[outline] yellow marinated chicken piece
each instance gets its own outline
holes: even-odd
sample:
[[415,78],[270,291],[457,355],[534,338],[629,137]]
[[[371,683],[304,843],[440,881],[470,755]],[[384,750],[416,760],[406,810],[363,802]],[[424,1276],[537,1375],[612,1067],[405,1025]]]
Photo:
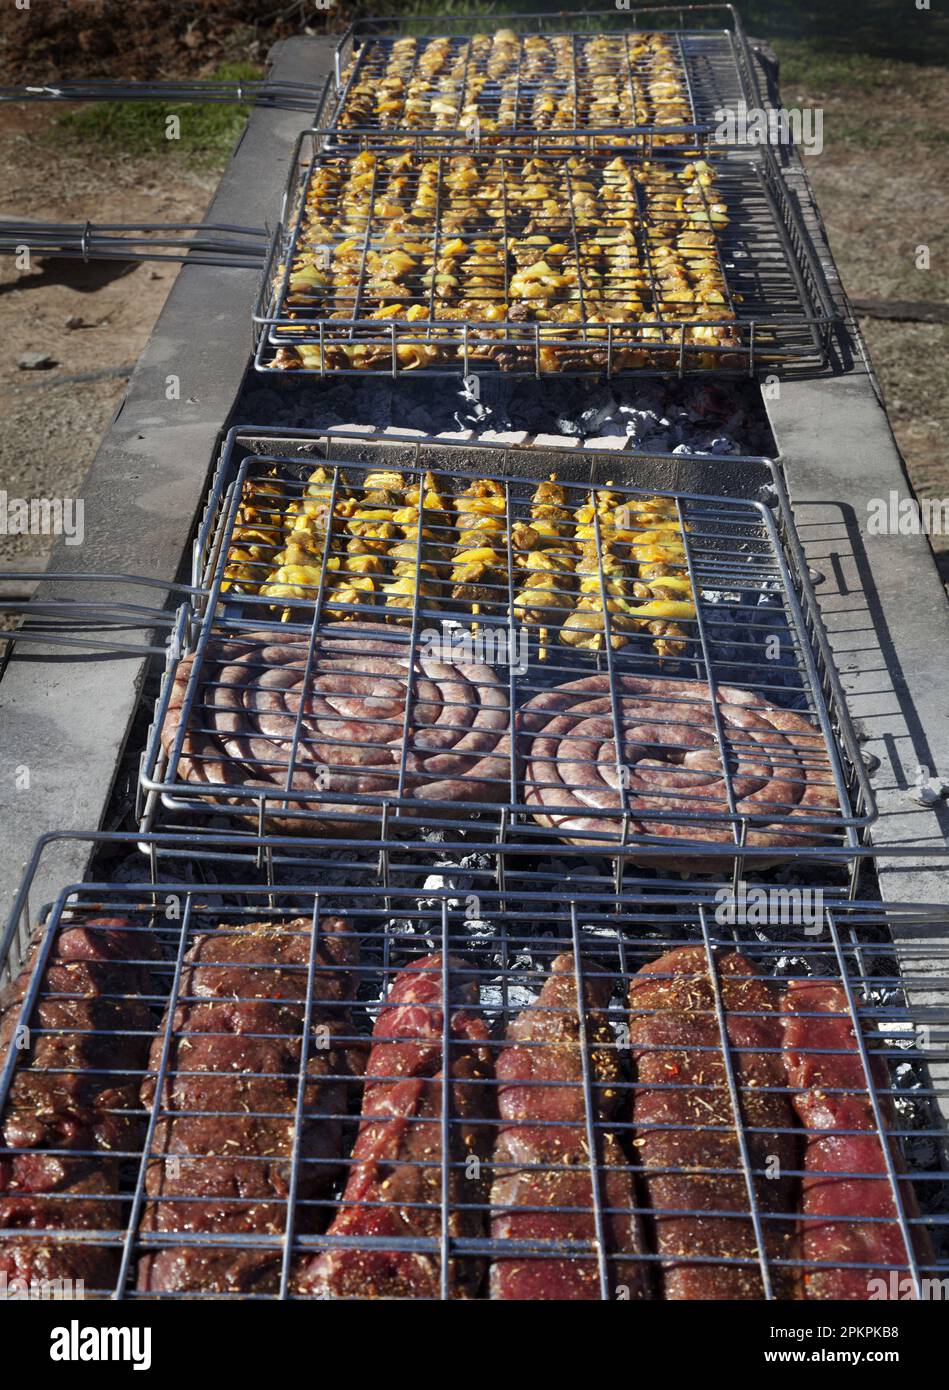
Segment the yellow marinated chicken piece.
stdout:
[[525,625],[539,628],[539,657],[546,660],[548,627],[559,623],[574,604],[574,558],[567,552],[570,512],[566,504],[566,494],[551,475],[549,480],[539,483],[532,497],[529,523],[518,523],[512,528],[511,539],[515,562],[521,581],[521,587],[514,600],[514,615]]
[[[501,160],[487,153],[492,134],[514,120],[548,130],[594,121],[628,126],[662,109],[666,120],[680,119],[689,106],[678,54],[651,35],[613,35],[579,43],[566,36],[525,35],[519,43],[490,37],[380,48],[380,61],[361,67],[347,93],[342,122],[356,128],[374,118],[382,128],[457,128],[478,120],[480,144],[469,154],[433,154],[411,147],[323,158],[310,176],[299,252],[291,271],[291,295],[307,306],[324,305],[323,318],[344,324],[323,341],[277,348],[275,365],[291,369],[362,368],[418,370],[461,355],[456,323],[474,324],[466,358],[514,366],[538,358],[541,371],[554,371],[575,360],[605,367],[608,347],[617,366],[669,365],[652,351],[683,341],[713,351],[738,342],[714,240],[728,218],[712,168],[704,159],[674,166],[630,156],[533,154]],[[652,318],[670,321],[668,332],[659,327],[634,332],[643,345],[627,346],[609,327]],[[380,327],[373,340],[348,337],[345,324],[355,316]],[[641,263],[641,200],[646,204],[653,275]],[[505,321],[540,325],[538,336],[493,331],[488,325]],[[632,52],[649,70],[649,80],[628,81]],[[570,89],[578,61],[584,74],[584,95]],[[403,326],[414,322],[424,330],[414,343]],[[279,324],[274,331],[299,334],[295,325]]]
[[236,589],[248,593],[258,593],[260,584],[266,580],[272,554],[279,548],[281,537],[280,510],[286,499],[284,487],[275,479],[248,479],[243,483],[241,501],[236,513],[224,571],[221,593]]
[[[681,538],[681,528],[671,499],[634,497],[626,498],[606,487],[593,494],[589,501],[576,509],[575,538],[582,552],[576,567],[580,596],[578,610],[592,613],[605,607],[610,616],[613,647],[623,646],[626,632],[644,628],[653,636],[656,652],[662,657],[679,655],[684,649],[684,632],[676,623],[695,617],[694,599],[688,579],[684,574],[685,548]],[[605,621],[600,628],[587,616],[567,628],[563,641],[597,651],[605,642]],[[654,592],[652,585],[655,580],[669,583],[666,589]],[[629,561],[635,566],[635,577],[629,572]]]
[[575,609],[565,620],[560,630],[560,640],[568,646],[595,652],[603,650],[607,644],[607,631],[609,628],[609,644],[614,651],[625,646],[634,630],[634,624],[627,614],[621,602],[610,598],[605,606],[594,596],[584,596],[578,603]]

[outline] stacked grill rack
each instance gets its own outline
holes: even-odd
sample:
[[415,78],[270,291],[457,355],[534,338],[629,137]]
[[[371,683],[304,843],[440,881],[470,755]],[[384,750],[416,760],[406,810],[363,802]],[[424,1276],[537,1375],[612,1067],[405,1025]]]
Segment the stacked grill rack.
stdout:
[[[109,969],[137,981],[120,1003],[135,1016],[124,1037],[110,1079],[134,1092],[122,1149],[109,1155],[111,1181],[82,1202],[102,1208],[80,1231],[68,1231],[68,1192],[47,1196],[40,1223],[5,1234],[27,1248],[82,1249],[103,1282],[85,1289],[85,1297],[165,1297],[153,1263],[183,1245],[235,1272],[215,1296],[281,1298],[301,1296],[305,1272],[330,1251],[417,1263],[438,1298],[487,1293],[487,1265],[554,1269],[569,1255],[597,1298],[625,1297],[622,1278],[642,1279],[655,1298],[668,1278],[698,1277],[709,1262],[718,1278],[748,1277],[771,1299],[798,1280],[896,1278],[906,1298],[946,1272],[940,1197],[949,1160],[941,1113],[949,1100],[943,1042],[949,1018],[949,954],[942,908],[824,900],[811,924],[746,925],[727,900],[664,882],[614,901],[573,891],[533,893],[519,885],[462,899],[452,890],[341,888],[313,882],[278,891],[229,881],[199,886],[164,872],[158,881],[92,881],[64,886],[45,918],[36,967],[15,1019],[40,1053],[60,1007],[58,1046],[80,1045],[62,1011],[74,994],[47,972],[68,932],[84,928],[95,941],[97,922],[129,923],[114,940]],[[363,1196],[357,1206],[379,1220],[346,1229],[338,1196],[351,1172],[362,1084],[341,1075],[349,1094],[342,1112],[336,1090],[310,1093],[298,1038],[310,1019],[332,1029],[334,1050],[363,1047],[397,978],[414,965],[448,994],[462,987],[486,1058],[472,1113],[454,1110],[464,1089],[451,1084],[427,1156],[435,1198],[423,1224],[396,1236],[385,1223],[385,1197]],[[833,1253],[798,1247],[788,1237],[798,1227],[805,1133],[790,1119],[785,1133],[762,1133],[748,1111],[758,1103],[741,1028],[767,1024],[791,982],[833,990],[830,1020],[851,1028],[848,1080],[826,1092],[871,1117],[859,1138],[879,1159],[860,1179],[868,1183],[904,1258],[883,1269],[859,1249],[878,1229],[854,1212],[835,1219]],[[701,1089],[713,1118],[695,1126],[701,1142],[734,1155],[719,1167],[735,1200],[722,1214],[734,1230],[733,1253],[712,1260],[685,1252],[671,1262],[657,1244],[652,1141],[665,1127],[637,1107],[657,1095],[644,1070],[650,1049],[636,1044],[640,1071],[630,1071],[629,987],[644,966],[689,946],[712,982],[710,1018],[697,1011],[693,1025],[720,1033]],[[565,1199],[555,1213],[574,1228],[566,1241],[532,1235],[500,1239],[498,1221],[518,1214],[518,1198],[502,1185],[513,1166],[495,1139],[499,1098],[497,1068],[513,1023],[532,1004],[544,1026],[527,1042],[535,1071],[521,1098],[554,1095],[545,1068],[557,1045],[543,1033],[561,1019],[565,1003],[537,998],[558,958],[577,999],[599,998],[585,1009],[578,1046],[586,1058],[614,1058],[608,1120],[603,1111],[603,1079],[590,1060],[570,1085],[562,1081],[546,1133],[588,1135],[584,1201]],[[210,1009],[281,1008],[282,1025],[268,1032],[267,1049],[296,1055],[296,1065],[275,1073],[258,1062],[240,1074],[246,1092],[278,1082],[280,1106],[243,1105],[242,1125],[276,1143],[286,1171],[267,1198],[268,1228],[249,1232],[233,1189],[217,1189],[222,1168],[243,1169],[252,1190],[256,1154],[216,1148],[217,1157],[187,1149],[188,1086],[234,1084],[189,1062],[191,1047],[214,1045],[215,1019],[207,1013],[202,1036],[190,1031],[189,1010]],[[723,1006],[735,951],[761,975],[769,1002],[732,1013]],[[2,942],[4,979],[15,973],[31,942],[28,897],[37,854]],[[646,1230],[640,1249],[622,1259],[614,1244],[618,1175],[633,1184],[633,1205]],[[358,945],[358,961],[339,968],[347,988],[336,1005],[322,951],[339,916]],[[292,962],[247,965],[248,928],[270,923],[269,940],[293,944]],[[770,1200],[762,1144],[792,1144],[786,1203]],[[667,1163],[664,1177],[687,1182],[707,1158],[707,1150]],[[461,1181],[472,1169],[459,1135],[490,1156],[482,1183]],[[840,1048],[816,1039],[806,1053],[813,1065],[835,1066]],[[36,1157],[96,1167],[102,1156],[57,1153],[54,1146]],[[230,1104],[200,1113],[208,1133],[231,1122]],[[829,1126],[843,1156],[854,1137],[852,1117]],[[17,1072],[12,1049],[0,1077],[0,1104],[5,1105]],[[673,1098],[688,1085],[671,1062],[662,1093]],[[662,1057],[695,1058],[696,1044],[665,1042]],[[95,837],[106,860],[129,846],[106,835]],[[792,1077],[773,1089],[790,1106],[802,1092]],[[533,1176],[556,1184],[563,1172],[554,1157]],[[442,1040],[449,1060],[464,1057],[466,1045],[452,1034]],[[229,971],[226,1003],[212,987],[213,970]],[[852,1177],[841,1157],[821,1178]],[[709,1208],[685,1203],[678,1215],[698,1220]],[[40,1085],[49,1072],[36,1063],[30,1077]],[[206,958],[204,980],[192,972]]]
[[[236,431],[227,446],[202,528],[195,564],[195,600],[172,647],[142,768],[142,828],[152,829],[164,813],[207,816],[210,810],[256,823],[259,832],[415,837],[435,817],[440,830],[522,851],[559,838],[607,854],[620,850],[671,866],[701,850],[767,862],[769,845],[788,854],[856,849],[874,808],[865,769],[833,669],[778,472],[764,460],[753,461],[775,504],[630,485],[614,457],[564,458],[555,486],[564,520],[538,557],[553,588],[530,590],[532,505],[550,484],[538,467],[517,478],[494,472],[499,451],[479,450],[484,472],[437,465],[454,462],[452,446],[407,449],[364,438],[361,462],[340,462],[324,439],[325,457],[304,462],[273,453],[243,457]],[[636,599],[637,549],[644,561],[668,554],[663,569],[679,600]],[[494,549],[464,548],[465,526],[483,514],[464,507],[493,508],[497,530],[483,533]],[[295,525],[318,518],[317,545],[287,566]],[[634,473],[676,475],[678,459],[638,460]],[[623,545],[613,540],[616,515],[624,519]],[[751,731],[735,705],[746,699]],[[402,491],[380,495],[379,479]],[[418,494],[421,516],[404,501]]]
[[[615,144],[610,152],[526,150],[512,142],[485,150],[414,140],[409,148],[327,148],[320,131],[302,133],[284,203],[286,222],[275,233],[255,314],[259,332],[256,365],[261,371],[467,374],[495,370],[530,375],[621,375],[710,369],[747,376],[776,365],[812,371],[824,364],[837,315],[812,248],[771,151],[761,149],[706,165],[674,152],[651,155]],[[538,299],[529,264],[539,257],[548,278]]]
[[[764,459],[703,460],[340,439],[246,427],[229,435],[196,540],[192,583],[170,625],[165,670],[140,765],[134,834],[47,837],[37,848],[1,943],[0,1272],[79,1273],[88,1298],[548,1297],[555,1284],[570,1297],[857,1297],[922,1297],[946,1272],[949,954],[942,906],[883,904],[857,896],[876,806],[807,571],[780,468]],[[716,146],[717,109],[760,99],[747,40],[732,7],[683,6],[600,16],[514,18],[521,32],[480,39],[476,20],[433,40],[424,22],[356,24],[337,50],[335,91],[298,144],[255,315],[260,371],[591,375],[821,368],[838,317],[792,195],[771,152]],[[33,918],[34,885],[48,845],[88,838],[96,868]],[[372,189],[353,226],[330,215],[353,172]],[[475,214],[451,185],[495,190]],[[540,255],[546,292],[520,295]],[[404,242],[410,266],[379,264]],[[476,517],[498,521],[476,547]]]

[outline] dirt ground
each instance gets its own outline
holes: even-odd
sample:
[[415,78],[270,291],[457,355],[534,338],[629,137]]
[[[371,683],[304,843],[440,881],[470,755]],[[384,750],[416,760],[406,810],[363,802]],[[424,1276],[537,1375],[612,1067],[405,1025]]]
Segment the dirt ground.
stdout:
[[[824,110],[824,152],[805,161],[843,280],[852,300],[903,300],[949,305],[949,71],[944,67],[875,63],[843,68],[830,62],[823,73],[806,61],[789,61],[781,92],[785,106],[813,104]],[[949,324],[898,322],[860,316],[860,323],[885,396],[891,424],[919,496],[949,499]],[[949,536],[933,536],[933,545],[949,580]],[[918,268],[917,259],[921,247],[928,248],[928,268]]]
[[[75,495],[126,386],[122,375],[78,382],[67,378],[121,369],[137,361],[178,270],[173,263],[132,266],[124,262],[36,261],[30,271],[19,273],[12,258],[0,257],[0,439],[0,483],[10,496]],[[200,220],[213,192],[217,175],[176,166],[171,178],[167,161],[115,160],[90,151],[42,145],[42,179],[36,178],[38,140],[53,120],[49,107],[0,107],[0,206],[9,214],[41,220],[106,222]],[[45,553],[41,538],[4,536],[0,542],[0,569],[31,564]],[[50,354],[54,364],[43,370],[20,370],[19,359],[30,353]]]

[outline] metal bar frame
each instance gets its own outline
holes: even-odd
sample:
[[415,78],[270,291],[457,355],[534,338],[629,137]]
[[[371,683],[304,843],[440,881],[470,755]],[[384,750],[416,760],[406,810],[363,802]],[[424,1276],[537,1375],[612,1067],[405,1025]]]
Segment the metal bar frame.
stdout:
[[[289,305],[289,277],[303,243],[307,188],[315,171],[325,163],[345,163],[358,147],[323,150],[314,130],[302,132],[292,164],[283,210],[294,209],[291,227],[283,220],[275,232],[254,312],[257,370],[305,375],[314,372],[456,375],[475,355],[479,371],[495,372],[498,345],[520,349],[502,370],[518,374],[550,374],[552,367],[541,368],[536,345],[541,333],[559,374],[636,376],[672,369],[683,375],[699,370],[752,375],[760,368],[818,372],[826,365],[831,333],[840,316],[771,151],[763,146],[718,160],[716,194],[729,205],[729,223],[714,234],[726,309],[738,317],[668,316],[664,299],[646,309],[638,323],[609,323],[605,363],[588,322],[545,325],[515,321],[423,320],[358,318],[358,302],[346,320],[333,319],[321,310]],[[510,160],[525,161],[525,150],[509,143],[479,152],[466,138],[460,146],[415,144],[412,157],[439,160],[451,152],[502,168],[502,182],[512,178]],[[661,150],[644,163],[641,150],[614,143],[610,156],[593,153],[584,156],[602,171],[619,154],[648,181],[651,169],[685,171],[691,159]],[[435,338],[442,344],[443,357],[422,366],[402,365],[394,347],[430,344]],[[275,364],[277,348],[320,347],[319,366]],[[651,206],[636,188],[641,223],[637,238],[647,268],[653,231]],[[357,340],[369,356],[361,362],[341,359],[336,345]],[[482,227],[468,234],[496,241],[511,234],[506,211],[501,228]],[[689,329],[725,329],[732,341],[695,341]],[[678,359],[655,341],[657,331],[663,344],[671,333],[680,344]],[[380,160],[407,153],[391,142],[377,151]],[[622,355],[643,357],[642,365],[624,365]],[[372,235],[372,218],[368,215],[363,260]],[[305,142],[310,141],[310,158],[300,164]],[[407,299],[414,300],[415,290],[407,284]],[[549,158],[558,151],[538,150]],[[653,296],[657,281],[650,275]]]
[[[783,680],[773,686],[764,667],[752,683],[761,694],[787,704],[789,689],[815,716],[814,753],[825,747],[841,815],[829,820],[815,814],[783,818],[802,830],[801,841],[816,830],[819,853],[830,847],[834,832],[844,832],[845,847],[855,848],[875,812],[868,776],[825,645],[817,638],[822,629],[800,550],[789,543],[794,528],[778,467],[763,460],[774,485],[775,513],[765,503],[628,486],[613,488],[623,499],[664,499],[674,508],[685,550],[684,571],[698,600],[696,618],[698,638],[683,641],[683,664],[695,663],[698,679],[715,692],[723,666],[728,685],[728,657],[717,656],[721,623],[748,622],[750,635],[763,622],[762,633],[780,636],[767,617],[752,620],[743,607],[748,602],[753,613],[763,588],[778,589],[774,614],[794,655],[791,687]],[[287,501],[303,489],[310,464],[278,454],[250,455],[236,464],[236,430],[229,440],[205,515],[221,517],[209,550],[215,565],[196,563],[195,581],[210,597],[202,611],[192,613],[191,629],[200,630],[182,724],[166,757],[159,738],[168,708],[179,651],[169,660],[141,770],[141,788],[148,811],[142,817],[142,830],[156,829],[159,803],[168,811],[208,815],[207,797],[224,797],[231,805],[230,815],[241,816],[241,806],[251,803],[259,808],[258,832],[266,832],[266,813],[289,807],[290,780],[271,795],[259,789],[188,784],[176,773],[192,708],[199,708],[202,665],[209,641],[265,632],[271,640],[306,641],[310,659],[317,630],[330,604],[338,618],[354,623],[349,630],[337,620],[333,631],[352,637],[353,651],[359,654],[358,622],[385,620],[387,610],[367,604],[342,604],[328,596],[326,579],[329,556],[340,544],[333,533],[323,547],[319,579],[307,597],[270,599],[250,593],[222,596],[240,499],[256,477],[272,482],[276,473],[283,481]],[[372,458],[353,463],[332,460],[332,440],[327,440],[326,453],[313,460],[332,474],[334,515],[341,477],[353,488],[367,472],[385,465],[401,470],[407,487],[417,481],[424,502],[423,474],[431,470],[448,500],[473,478],[501,485],[508,503],[504,545],[508,554],[508,577],[501,576],[496,601],[485,605],[476,620],[465,603],[433,605],[416,593],[409,616],[400,610],[400,624],[392,628],[393,654],[418,655],[420,622],[424,615],[427,630],[447,632],[441,625],[447,616],[463,624],[473,622],[499,637],[503,628],[512,642],[514,599],[519,587],[511,562],[510,530],[518,512],[527,518],[530,498],[541,477],[511,479],[499,474],[436,467],[424,460],[421,447],[416,444],[411,465]],[[631,643],[617,656],[600,560],[600,589],[606,641],[600,655],[577,653],[558,644],[553,661],[542,661],[540,639],[534,652],[532,630],[523,627],[528,643],[528,667],[518,683],[512,663],[521,646],[511,645],[507,691],[512,692],[510,735],[515,736],[513,713],[529,695],[567,678],[601,672],[608,678],[615,728],[619,728],[617,673],[654,675],[662,693],[663,663]],[[732,790],[722,729],[717,724],[719,756],[729,793],[729,811],[705,815],[699,808],[657,816],[683,826],[684,842],[696,853],[688,838],[688,826],[706,822],[731,826],[732,853],[744,858],[749,830],[759,821],[739,812]],[[411,709],[403,711],[403,737],[398,784],[390,795],[351,796],[371,815],[385,814],[389,826],[409,829],[408,815],[421,809],[418,798],[405,795],[406,734]],[[499,787],[497,802],[490,796],[485,803],[506,839],[514,828],[529,837],[541,833],[525,806]],[[628,848],[629,812],[622,789],[619,808],[601,813],[603,833],[590,836],[609,855],[618,844]],[[595,490],[575,482],[563,482],[568,497],[592,501],[597,554],[603,554]],[[443,805],[445,830],[477,832],[470,819],[470,806]],[[322,819],[333,805],[334,793],[296,791],[294,816],[309,801]],[[703,607],[703,589],[738,591],[719,616],[717,605]],[[423,523],[420,516],[414,572],[421,576]],[[656,837],[634,837],[641,850],[654,847]],[[275,602],[291,621],[279,623],[271,608]],[[738,554],[747,562],[751,548],[756,553],[752,567],[742,567]],[[555,636],[560,623],[553,618],[544,630]],[[298,710],[293,747],[298,747],[301,715]],[[669,719],[674,726],[676,696],[670,702]],[[617,739],[617,778],[623,786]],[[816,847],[799,844],[794,849],[805,854]],[[502,828],[496,821],[497,813],[507,808]],[[513,510],[509,500],[519,492],[520,505]],[[749,684],[744,662],[739,684]],[[341,793],[334,800],[350,801],[350,793]],[[452,532],[443,539],[443,549],[452,543]],[[779,764],[784,760],[776,746],[774,756]],[[742,619],[731,612],[736,603]],[[716,702],[712,715],[720,721]],[[270,525],[281,525],[275,515]],[[301,830],[308,818],[302,813]]]

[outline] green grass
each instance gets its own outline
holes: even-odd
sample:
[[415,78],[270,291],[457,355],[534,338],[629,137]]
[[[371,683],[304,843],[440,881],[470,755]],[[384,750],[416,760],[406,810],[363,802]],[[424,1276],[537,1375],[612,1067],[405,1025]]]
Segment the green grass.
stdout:
[[828,51],[818,44],[810,41],[778,39],[772,44],[780,63],[782,88],[797,87],[813,92],[847,90],[867,91],[879,87],[890,87],[902,69],[909,68],[909,73],[914,72],[911,65],[881,59],[861,53],[844,54]]
[[[93,145],[105,153],[132,157],[161,156],[182,160],[191,167],[202,168],[224,167],[251,109],[248,105],[116,101],[82,106],[57,118],[46,138],[69,145]],[[215,69],[214,78],[224,81],[256,79],[261,76],[262,68],[249,63],[226,63]],[[167,117],[174,115],[180,120],[180,139],[167,138]]]
[[942,151],[949,140],[949,132],[916,122],[883,126],[870,120],[853,122],[829,117],[825,121],[825,141],[828,147],[837,143],[854,145],[867,150],[895,149],[908,147],[935,148]]
[[941,120],[928,113],[935,87],[932,73],[909,62],[857,54],[827,52],[806,41],[778,40],[773,44],[780,64],[781,98],[788,107],[800,102],[825,106],[824,138],[828,147],[841,143],[872,150],[895,148],[905,142],[908,146],[943,148],[949,136]]

